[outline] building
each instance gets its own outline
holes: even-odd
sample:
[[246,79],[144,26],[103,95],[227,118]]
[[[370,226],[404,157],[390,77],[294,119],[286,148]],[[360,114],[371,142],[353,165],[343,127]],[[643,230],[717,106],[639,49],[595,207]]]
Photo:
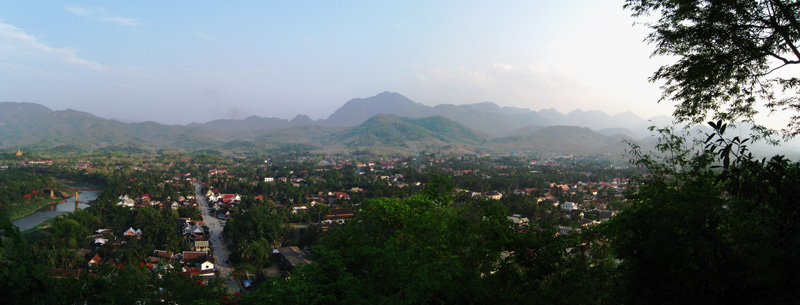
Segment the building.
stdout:
[[566,211],[576,210],[578,209],[578,205],[576,203],[572,202],[565,202],[561,204],[560,207],[563,210],[568,210]]
[[280,247],[278,250],[280,257],[280,264],[282,269],[287,271],[291,271],[297,266],[305,264],[309,264],[313,262],[308,254],[301,250],[295,246],[289,246],[287,247]]

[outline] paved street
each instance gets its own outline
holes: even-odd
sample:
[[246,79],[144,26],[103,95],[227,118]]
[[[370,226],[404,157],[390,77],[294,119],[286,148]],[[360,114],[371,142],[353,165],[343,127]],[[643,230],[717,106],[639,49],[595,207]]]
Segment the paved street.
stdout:
[[222,241],[220,235],[223,229],[222,222],[211,214],[211,210],[208,206],[203,194],[201,192],[201,185],[195,182],[196,197],[201,208],[204,224],[209,227],[210,237],[210,243],[212,247],[216,247],[213,253],[216,259],[215,263],[219,270],[219,277],[225,280],[232,293],[235,292],[239,292],[241,288],[236,280],[231,276],[233,272],[233,267],[226,262],[228,259],[228,249]]

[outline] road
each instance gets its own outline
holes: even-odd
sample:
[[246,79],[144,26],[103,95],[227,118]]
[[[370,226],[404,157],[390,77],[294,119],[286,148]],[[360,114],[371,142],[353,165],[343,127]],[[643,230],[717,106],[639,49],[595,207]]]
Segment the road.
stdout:
[[220,235],[223,229],[222,222],[211,214],[211,209],[209,208],[206,200],[201,192],[201,186],[199,183],[195,183],[196,198],[201,209],[204,224],[209,227],[210,239],[210,244],[214,248],[213,252],[219,272],[219,277],[224,280],[231,291],[231,293],[238,292],[242,290],[237,281],[232,277],[233,267],[227,262],[229,253],[227,248],[223,242]]

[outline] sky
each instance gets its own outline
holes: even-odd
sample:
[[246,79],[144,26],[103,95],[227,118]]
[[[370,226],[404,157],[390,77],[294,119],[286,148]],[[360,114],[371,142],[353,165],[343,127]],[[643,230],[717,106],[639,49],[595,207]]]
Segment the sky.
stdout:
[[153,121],[170,124],[182,124],[220,119],[241,119],[251,115],[289,119],[301,113],[316,119],[326,118],[350,99],[370,97],[385,91],[396,92],[425,105],[493,102],[499,105],[537,110],[553,108],[564,114],[577,109],[600,110],[612,115],[629,110],[643,118],[672,113],[672,104],[659,102],[660,85],[647,82],[648,77],[669,59],[649,57],[653,47],[642,41],[649,30],[639,24],[622,8],[623,0],[519,1],[459,1],[0,1],[0,101],[38,103],[56,110],[72,109],[129,122]]

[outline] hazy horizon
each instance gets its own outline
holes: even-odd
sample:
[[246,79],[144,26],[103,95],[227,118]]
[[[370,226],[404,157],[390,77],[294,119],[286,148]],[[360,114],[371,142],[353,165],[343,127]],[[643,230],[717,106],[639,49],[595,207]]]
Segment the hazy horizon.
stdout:
[[362,2],[334,3],[301,2],[281,3],[244,2],[230,3],[124,3],[75,1],[64,4],[45,2],[0,2],[0,94],[0,101],[38,103],[55,110],[73,109],[119,120],[183,124],[221,119],[241,119],[250,115],[288,119],[302,113],[315,120],[324,119],[351,98],[368,97],[384,91],[398,92],[423,105],[493,103],[503,106],[537,110],[553,108],[561,112],[598,110],[613,114],[630,111],[642,118],[671,114],[672,104],[656,102],[661,94],[657,84],[648,83],[647,78],[665,59],[650,57],[651,47],[642,41],[648,31],[622,9],[623,1],[579,1],[568,2],[520,1],[493,3],[466,1],[382,3]]
[[[626,113],[632,113],[642,119],[647,120],[663,116],[669,117],[669,115],[658,115],[650,117],[642,117],[629,110],[618,112],[608,112],[600,110],[585,110],[577,108],[570,111],[560,111],[554,108],[535,109],[498,105],[495,103],[486,101],[478,103],[466,104],[461,105],[472,105],[484,103],[491,103],[503,108],[509,108],[526,109],[535,112],[553,110],[563,115],[567,115],[572,112],[579,111],[587,112],[592,111],[600,111],[610,116]],[[298,116],[309,116],[303,113],[299,113],[287,118],[272,117],[255,114],[241,113],[241,116],[236,118],[220,118],[203,121],[194,121],[186,123],[164,122],[156,122],[169,125],[177,125],[202,124],[217,120],[242,120],[248,117],[255,116],[266,118],[277,118],[289,121]],[[61,109],[56,109],[43,105],[54,111],[59,111],[72,110],[84,112],[91,114],[103,119],[115,120],[126,123],[139,123],[153,120],[143,120],[127,119],[112,117],[105,117],[92,112],[91,110],[81,110],[70,107]],[[355,97],[347,101],[342,102],[341,105],[323,117],[317,119],[311,118],[315,121],[327,119],[337,110],[351,100],[358,99],[365,99],[377,96],[379,94],[388,92],[388,90],[371,96],[359,97]],[[439,104],[437,105],[427,105],[425,106],[435,107],[441,105],[454,105],[452,104]],[[390,93],[403,95],[399,92],[389,92]],[[1,102],[6,102],[17,103],[11,101],[0,101]]]

